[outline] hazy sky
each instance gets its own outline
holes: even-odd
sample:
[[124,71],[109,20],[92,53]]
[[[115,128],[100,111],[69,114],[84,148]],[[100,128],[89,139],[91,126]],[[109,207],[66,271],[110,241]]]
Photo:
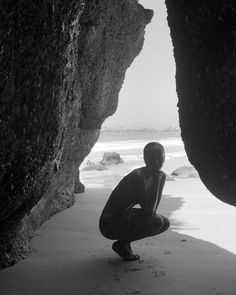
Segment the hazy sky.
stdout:
[[135,59],[131,66],[126,73],[126,77],[119,96],[119,101],[118,108],[115,114],[104,122],[103,126],[107,126],[111,127],[124,125],[130,127],[145,126],[143,127],[164,128],[171,126],[178,126],[177,97],[175,85],[175,63],[173,55],[173,50],[166,18],[166,9],[164,0],[140,0],[139,2],[146,8],[150,8],[154,10],[154,16],[151,23],[146,27],[145,40],[143,49],[139,55]]

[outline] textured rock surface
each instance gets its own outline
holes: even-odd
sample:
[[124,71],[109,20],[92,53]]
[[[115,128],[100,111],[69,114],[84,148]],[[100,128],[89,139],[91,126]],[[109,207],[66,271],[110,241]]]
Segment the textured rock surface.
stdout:
[[74,200],[73,193],[79,165],[97,140],[102,122],[116,110],[118,95],[124,79],[125,72],[142,47],[145,26],[151,20],[152,11],[143,9],[135,0],[87,0],[85,4],[83,0],[60,0],[56,1],[48,0],[39,1],[33,0],[24,1],[2,1],[0,5],[1,35],[0,53],[1,73],[0,87],[1,95],[0,122],[1,131],[0,146],[0,160],[1,166],[0,183],[0,265],[3,267],[14,263],[29,253],[28,241],[36,228],[53,214],[73,204]]
[[201,178],[210,191],[221,200],[236,206],[236,79],[236,2],[232,0],[221,1],[179,0],[166,0],[168,11],[168,20],[174,47],[174,54],[176,62],[176,77],[181,131],[187,153],[191,162],[197,169]]

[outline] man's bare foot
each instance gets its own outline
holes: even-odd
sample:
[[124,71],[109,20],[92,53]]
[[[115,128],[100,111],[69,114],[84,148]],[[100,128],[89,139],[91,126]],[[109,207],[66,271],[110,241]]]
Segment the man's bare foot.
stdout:
[[131,253],[126,244],[124,244],[118,241],[117,241],[113,243],[112,247],[113,251],[117,253],[120,257],[127,261],[132,261],[139,260],[139,256],[132,253]]
[[137,260],[141,258],[140,257],[138,254],[134,254],[132,250],[130,242],[128,242],[127,241],[126,246],[130,253],[131,254],[137,257]]

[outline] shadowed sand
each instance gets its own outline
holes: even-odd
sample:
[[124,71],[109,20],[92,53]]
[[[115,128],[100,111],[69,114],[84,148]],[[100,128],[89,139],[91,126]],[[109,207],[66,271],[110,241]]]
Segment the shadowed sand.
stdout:
[[[26,259],[13,267],[0,271],[0,295],[79,295],[94,294],[111,295],[129,294],[160,295],[235,295],[236,285],[235,275],[236,271],[236,256],[229,252],[218,247],[213,244],[184,235],[176,233],[170,230],[162,235],[146,239],[133,243],[134,251],[141,255],[141,260],[136,262],[123,262],[111,249],[112,242],[102,237],[98,228],[98,221],[100,213],[110,193],[111,188],[89,188],[85,194],[77,195],[75,206],[60,213],[44,224],[31,242],[32,248],[32,254]],[[159,212],[167,216],[181,207],[182,202],[181,198],[164,196],[161,205]],[[175,220],[171,219],[172,228],[177,227]]]

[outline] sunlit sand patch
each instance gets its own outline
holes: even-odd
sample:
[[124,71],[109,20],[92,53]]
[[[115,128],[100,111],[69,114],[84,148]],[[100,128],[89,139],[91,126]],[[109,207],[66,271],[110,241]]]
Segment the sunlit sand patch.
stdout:
[[171,194],[181,196],[184,202],[182,207],[171,215],[172,219],[180,221],[180,226],[177,225],[172,228],[173,231],[211,242],[235,254],[236,254],[236,236],[234,226],[236,223],[236,208],[220,201],[210,193],[202,183],[200,179],[187,179],[183,180],[177,180],[174,184],[170,183],[167,184],[166,191]]

